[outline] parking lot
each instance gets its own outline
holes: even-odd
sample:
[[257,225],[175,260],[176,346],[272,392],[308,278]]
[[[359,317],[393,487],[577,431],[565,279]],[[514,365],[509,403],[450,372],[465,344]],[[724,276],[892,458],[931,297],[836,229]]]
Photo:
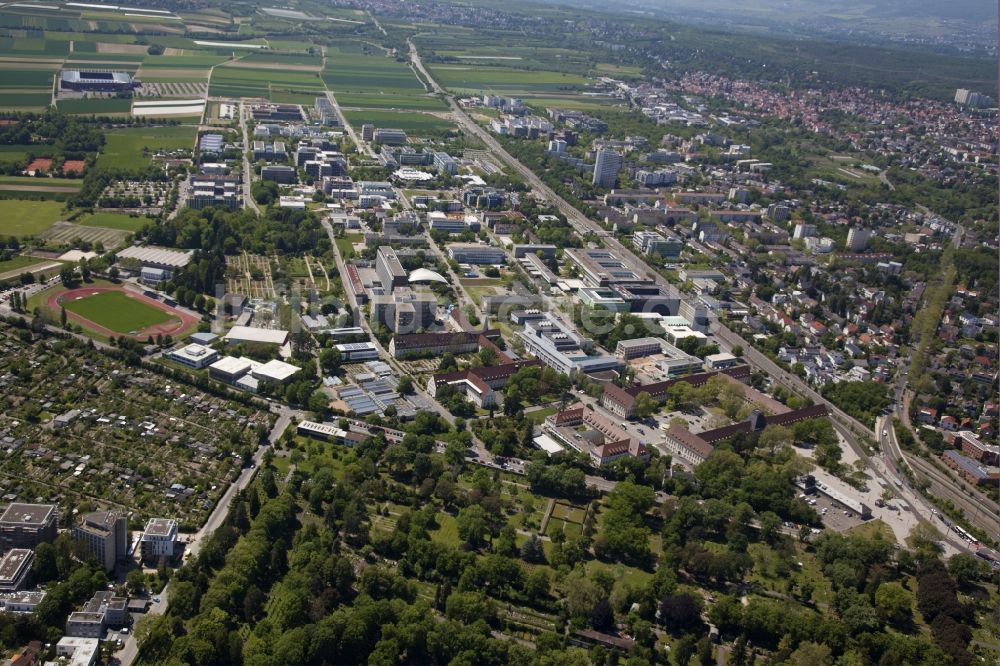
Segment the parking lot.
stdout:
[[805,498],[800,497],[800,501],[808,501],[819,514],[825,527],[839,532],[852,528],[864,522],[855,512],[847,510],[844,506],[826,496],[821,491],[814,496]]

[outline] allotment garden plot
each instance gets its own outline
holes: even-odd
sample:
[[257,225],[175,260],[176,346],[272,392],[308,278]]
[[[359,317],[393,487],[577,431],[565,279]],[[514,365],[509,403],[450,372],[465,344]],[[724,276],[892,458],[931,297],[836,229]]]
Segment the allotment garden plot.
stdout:
[[[0,494],[13,494],[22,501],[58,502],[67,516],[73,509],[109,505],[135,512],[131,519],[141,526],[149,517],[176,517],[184,528],[197,529],[243,466],[236,456],[256,449],[255,426],[270,427],[270,415],[175,383],[143,368],[126,366],[110,356],[96,352],[78,341],[49,338],[25,342],[18,338],[16,329],[0,326],[0,385],[9,405],[0,416],[0,429],[9,437],[5,455],[0,458]],[[56,415],[65,415],[63,427],[51,427]]]

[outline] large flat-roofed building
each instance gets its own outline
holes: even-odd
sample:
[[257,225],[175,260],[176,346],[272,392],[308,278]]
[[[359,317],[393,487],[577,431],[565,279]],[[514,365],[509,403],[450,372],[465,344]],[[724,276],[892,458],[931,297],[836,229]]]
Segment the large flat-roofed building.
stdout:
[[46,504],[35,504],[11,503],[0,517],[0,548],[33,548],[42,543],[50,543],[55,540],[57,534],[58,520],[55,506]]
[[100,649],[100,640],[96,638],[65,636],[56,643],[56,656],[63,659],[68,660],[68,666],[92,666],[96,663]]
[[409,333],[414,333],[421,329],[426,329],[434,323],[437,309],[437,300],[433,293],[427,293],[415,292],[409,289],[399,289],[393,294],[377,295],[372,298],[370,314],[372,323],[376,325],[383,324],[391,331],[398,334]]
[[633,233],[633,245],[645,254],[648,255],[658,254],[668,259],[677,259],[683,247],[683,243],[679,238],[673,237],[668,238],[657,232],[653,231],[641,231]]
[[299,367],[284,362],[279,360],[271,360],[255,368],[251,368],[250,374],[261,382],[275,384],[283,384],[288,382],[294,375],[300,371]]
[[260,364],[249,359],[230,356],[226,356],[209,365],[209,376],[215,379],[229,383],[233,383],[250,372],[252,368]]
[[116,260],[120,262],[124,259],[137,261],[143,266],[162,269],[171,272],[186,266],[191,260],[193,252],[153,246],[132,246],[116,252]]
[[244,201],[240,195],[240,184],[241,180],[239,176],[219,176],[195,175],[190,177],[190,193],[187,203],[188,207],[198,210],[214,206],[220,206],[232,210],[236,210],[242,207]]
[[117,511],[99,511],[85,514],[73,529],[73,535],[76,540],[82,542],[88,550],[107,571],[112,571],[117,563],[125,561],[128,557],[129,541],[127,519],[125,515]]
[[132,79],[131,75],[126,72],[116,71],[70,70],[63,70],[60,75],[60,89],[67,90],[89,92],[121,92],[130,91],[142,84]]
[[215,350],[203,345],[193,343],[184,347],[170,351],[166,356],[171,360],[196,369],[201,369],[215,362],[219,357],[219,353]]
[[390,293],[394,289],[398,287],[406,287],[408,284],[408,277],[394,249],[388,246],[383,246],[378,248],[376,258],[376,273],[386,293]]
[[154,564],[158,562],[160,557],[165,557],[168,561],[173,559],[177,554],[178,528],[177,522],[173,519],[153,518],[146,525],[140,543],[140,549],[142,560],[147,563]]
[[422,354],[437,355],[449,352],[456,354],[471,353],[479,350],[481,337],[496,331],[486,331],[482,334],[471,332],[441,333],[431,333],[407,335],[397,335],[390,341],[389,352],[395,358],[403,358]]
[[268,165],[261,168],[261,181],[273,181],[280,184],[294,184],[298,182],[297,172],[293,167],[285,165]]
[[0,592],[15,592],[24,588],[31,571],[35,553],[31,549],[15,548],[7,552],[0,560]]
[[284,345],[288,338],[289,332],[285,330],[277,329],[266,329],[247,326],[241,326],[237,325],[232,327],[227,333],[224,338],[228,344],[248,343],[278,345],[279,346]]
[[614,312],[628,312],[630,308],[628,303],[617,293],[611,289],[603,288],[582,288],[578,290],[577,295],[583,305],[593,309],[613,311]]
[[653,282],[653,280],[640,275],[627,265],[624,260],[611,250],[600,248],[565,248],[563,252],[570,262],[578,267],[585,283],[589,286],[596,287],[604,287],[619,283],[633,283],[640,284]]
[[393,145],[401,145],[407,143],[407,137],[406,132],[400,129],[384,128],[378,128],[373,131],[372,139],[375,143]]
[[476,243],[451,243],[447,248],[449,255],[452,259],[459,263],[482,265],[497,265],[505,263],[506,253],[502,248]]
[[620,360],[610,356],[600,355],[590,355],[586,353],[593,348],[593,340],[581,336],[547,312],[542,317],[529,319],[524,322],[524,330],[517,333],[524,345],[526,352],[557,371],[572,377],[578,372],[595,373],[618,369],[623,365]]
[[378,350],[374,342],[359,342],[357,343],[350,343],[338,344],[333,347],[340,353],[342,360],[349,362],[353,362],[379,359]]

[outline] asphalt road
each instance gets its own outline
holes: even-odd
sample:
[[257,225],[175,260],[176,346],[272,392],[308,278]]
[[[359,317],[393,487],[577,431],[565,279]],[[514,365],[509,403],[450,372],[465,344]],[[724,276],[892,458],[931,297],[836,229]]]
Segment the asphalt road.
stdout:
[[[245,489],[251,482],[269,446],[260,446],[254,455],[252,465],[243,469],[240,474],[220,499],[215,508],[199,531],[187,541],[186,550],[187,558],[196,557],[205,539],[221,526],[228,515],[233,499],[238,492]],[[138,656],[138,646],[134,634],[129,634],[122,649],[113,655],[122,666],[130,666]],[[269,444],[273,445],[291,422],[291,417],[296,412],[282,407],[272,407],[280,415],[269,436]],[[152,603],[147,611],[147,615],[163,615],[168,609],[169,582],[158,595],[159,601]]]

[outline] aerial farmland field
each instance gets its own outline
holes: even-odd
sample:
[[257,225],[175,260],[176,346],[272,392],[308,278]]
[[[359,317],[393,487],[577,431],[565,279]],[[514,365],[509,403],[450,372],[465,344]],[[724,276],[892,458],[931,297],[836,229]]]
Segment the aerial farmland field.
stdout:
[[148,149],[151,153],[157,150],[193,149],[197,129],[193,126],[180,125],[180,126],[149,128],[132,128],[122,129],[106,136],[106,143],[98,159],[98,167],[142,168],[150,163],[150,155],[143,155],[143,148]]
[[418,134],[422,131],[445,131],[455,128],[455,125],[447,120],[428,114],[409,112],[404,112],[361,110],[344,111],[347,121],[359,127],[363,124],[370,123],[379,127],[400,129]]

